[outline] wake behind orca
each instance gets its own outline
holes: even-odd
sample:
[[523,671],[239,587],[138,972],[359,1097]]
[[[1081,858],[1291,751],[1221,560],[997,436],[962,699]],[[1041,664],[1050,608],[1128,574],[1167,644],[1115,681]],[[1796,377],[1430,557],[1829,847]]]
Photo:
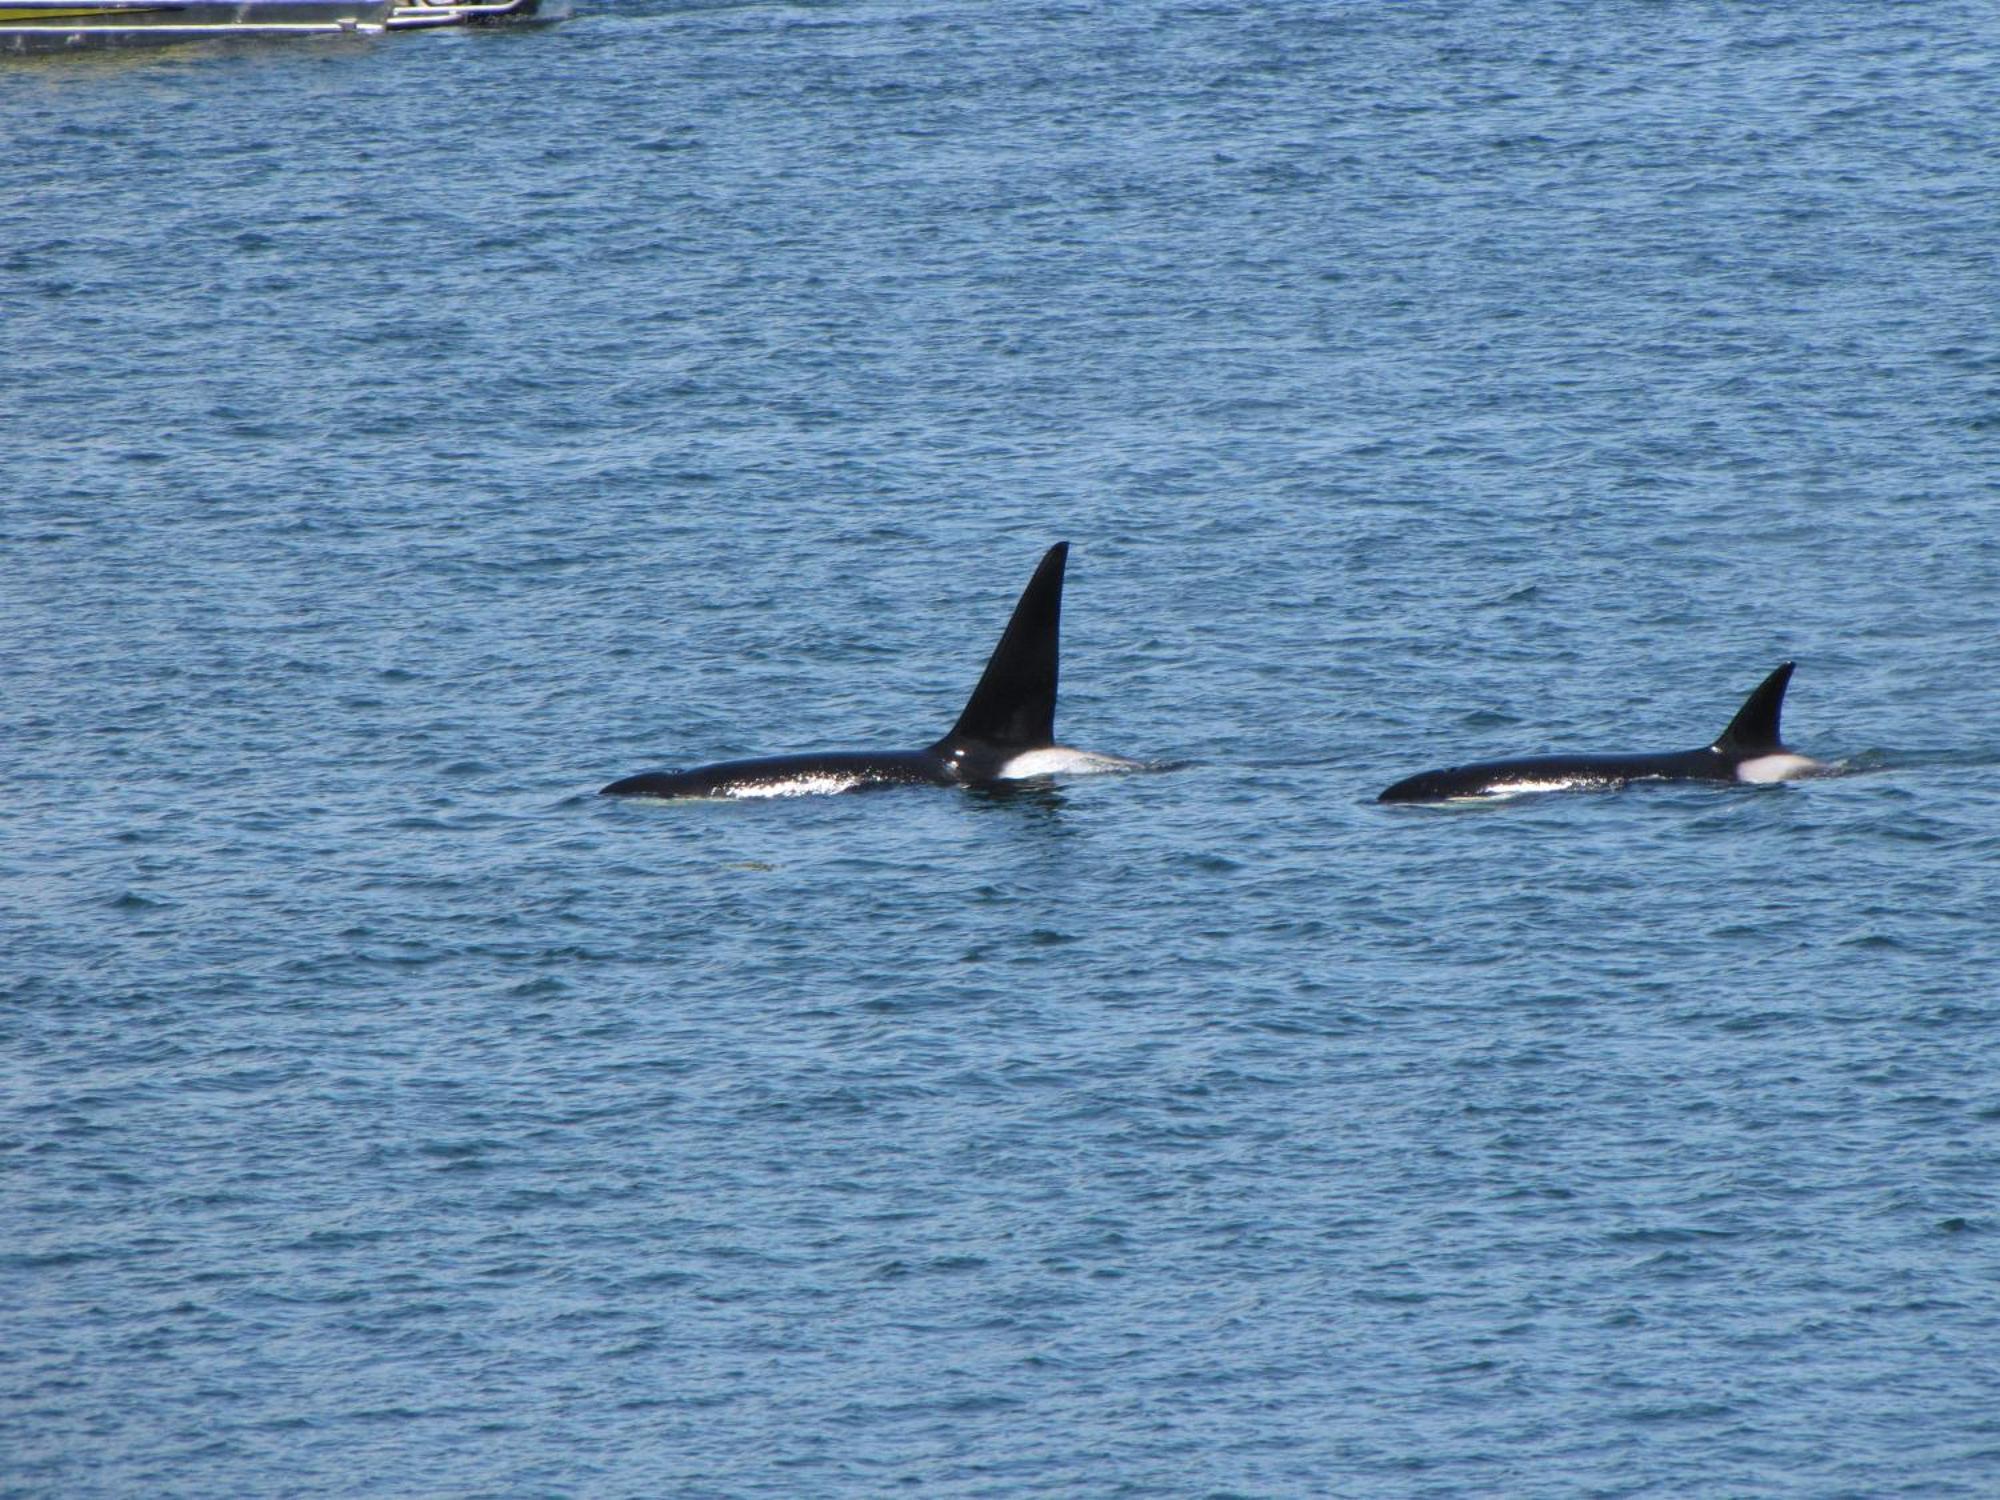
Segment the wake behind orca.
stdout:
[[647,772],[602,787],[603,795],[661,798],[736,798],[835,793],[896,785],[983,786],[1060,773],[1139,769],[1141,763],[1057,745],[1053,726],[1058,680],[1061,595],[1068,542],[1050,547],[1024,591],[980,679],[953,729],[934,743],[916,750],[834,751],[737,760],[685,770]]
[[1546,755],[1484,762],[1420,773],[1386,788],[1376,800],[1387,803],[1431,802],[1559,790],[1611,790],[1642,781],[1683,781],[1762,784],[1790,779],[1823,769],[1819,763],[1786,749],[1779,734],[1783,697],[1796,664],[1788,661],[1779,666],[1755,689],[1720,736],[1705,748],[1656,754]]

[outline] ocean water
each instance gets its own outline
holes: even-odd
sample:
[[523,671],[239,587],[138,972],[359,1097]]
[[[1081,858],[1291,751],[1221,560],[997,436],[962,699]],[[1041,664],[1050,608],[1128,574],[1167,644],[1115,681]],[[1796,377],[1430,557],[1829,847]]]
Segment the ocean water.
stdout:
[[[0,1489],[6,1496],[1984,1496],[2000,1493],[2000,24],[1989,6],[875,2],[700,6],[584,0],[557,25],[0,64]],[[595,797],[614,777],[737,755],[925,742],[951,723],[1038,555],[1071,540],[1060,730],[1070,743],[1174,766],[981,795],[933,790],[668,807]],[[1773,665],[1796,658],[1787,738],[1846,774],[1785,787],[1658,788],[1442,809],[1377,806],[1389,781],[1466,758],[1703,744]]]

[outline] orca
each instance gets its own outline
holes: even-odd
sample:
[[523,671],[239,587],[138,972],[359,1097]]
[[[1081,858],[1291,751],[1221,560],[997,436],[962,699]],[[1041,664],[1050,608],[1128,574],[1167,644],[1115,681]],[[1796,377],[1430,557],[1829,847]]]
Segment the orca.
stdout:
[[1751,694],[1720,736],[1711,745],[1691,750],[1653,754],[1545,755],[1483,762],[1425,772],[1399,781],[1378,794],[1383,803],[1434,802],[1563,790],[1613,790],[1644,780],[1766,784],[1790,779],[1825,769],[1820,763],[1789,751],[1780,738],[1782,701],[1795,664],[1788,660],[1775,669]]
[[1058,682],[1060,606],[1068,542],[1048,549],[1026,587],[965,708],[951,731],[930,745],[914,750],[838,751],[774,756],[634,775],[602,787],[602,795],[656,798],[745,798],[837,793],[901,785],[980,787],[1054,774],[1139,769],[1142,763],[1057,745],[1053,725]]

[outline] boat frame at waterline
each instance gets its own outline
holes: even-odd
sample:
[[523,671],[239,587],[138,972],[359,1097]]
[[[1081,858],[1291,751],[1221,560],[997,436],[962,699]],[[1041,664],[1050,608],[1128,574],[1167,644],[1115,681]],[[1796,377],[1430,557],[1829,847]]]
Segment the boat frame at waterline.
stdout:
[[251,0],[0,0],[0,53],[38,53],[118,47],[163,45],[203,40],[352,35],[373,36],[395,31],[492,22],[533,16],[540,0],[496,0],[457,4],[457,0]]

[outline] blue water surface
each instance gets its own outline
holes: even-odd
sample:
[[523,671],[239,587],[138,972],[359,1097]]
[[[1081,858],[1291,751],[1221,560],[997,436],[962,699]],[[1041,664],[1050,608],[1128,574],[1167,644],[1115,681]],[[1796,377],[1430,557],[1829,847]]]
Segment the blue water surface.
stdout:
[[[1990,1496],[2000,1489],[2000,15],[1987,5],[894,1],[699,6],[583,0],[554,26],[0,63],[0,1341],[0,1492],[8,1496]],[[1072,541],[1060,728],[1068,742],[1179,767],[983,794],[919,789],[735,804],[643,805],[593,795],[617,776],[730,756],[929,741],[951,723],[1038,555]],[[1444,809],[1377,806],[1389,781],[1480,756],[1701,745],[1776,662],[1797,658],[1787,736],[1848,774],[1772,788],[1669,787]]]

